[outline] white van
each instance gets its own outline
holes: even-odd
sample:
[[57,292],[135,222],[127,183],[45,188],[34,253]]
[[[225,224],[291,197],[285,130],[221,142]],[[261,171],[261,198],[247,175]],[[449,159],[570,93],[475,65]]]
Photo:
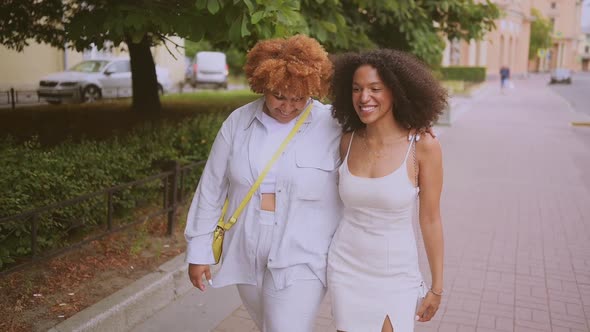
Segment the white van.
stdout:
[[225,54],[221,52],[217,52],[203,51],[196,54],[191,67],[187,70],[186,81],[194,87],[213,86],[213,87],[227,89],[228,67]]

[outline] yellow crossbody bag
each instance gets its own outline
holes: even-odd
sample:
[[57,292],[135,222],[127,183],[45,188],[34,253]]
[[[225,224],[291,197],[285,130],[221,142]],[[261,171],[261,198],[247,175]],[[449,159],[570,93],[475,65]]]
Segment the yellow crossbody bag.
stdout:
[[228,208],[229,200],[226,198],[217,226],[214,232],[212,246],[215,264],[219,263],[222,253],[224,236],[226,231],[230,230],[236,222],[240,214],[262,182],[264,178],[292,139],[308,116],[313,106],[313,102],[311,102],[299,118],[293,128],[274,154],[267,164],[234,213],[226,223],[224,218]]

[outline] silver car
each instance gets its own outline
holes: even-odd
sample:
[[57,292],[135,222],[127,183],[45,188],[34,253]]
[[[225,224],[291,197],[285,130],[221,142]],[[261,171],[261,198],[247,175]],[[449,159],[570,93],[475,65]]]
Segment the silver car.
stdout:
[[[132,96],[132,82],[131,75],[130,60],[126,58],[112,59],[89,60],[79,63],[66,71],[51,74],[44,77],[40,80],[37,92],[40,98],[52,104],[58,104],[65,101],[80,102],[92,102],[104,98],[111,98],[128,97]],[[162,94],[169,91],[171,84],[167,69],[156,67],[156,71],[159,91]]]

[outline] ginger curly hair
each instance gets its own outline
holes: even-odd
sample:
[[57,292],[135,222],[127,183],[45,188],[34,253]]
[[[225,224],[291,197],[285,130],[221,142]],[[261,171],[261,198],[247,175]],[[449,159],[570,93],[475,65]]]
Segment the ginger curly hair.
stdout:
[[332,114],[342,126],[345,132],[351,131],[365,127],[359,118],[353,106],[352,99],[353,75],[361,65],[369,65],[376,69],[382,81],[391,91],[394,99],[393,114],[396,121],[408,128],[416,129],[429,127],[436,121],[447,105],[448,101],[448,93],[432,74],[430,69],[418,59],[412,55],[401,51],[388,49],[381,49],[358,53],[347,53],[340,56],[335,60],[331,91],[332,107]]
[[256,93],[274,92],[279,93],[287,93],[303,97],[312,96],[321,99],[328,95],[332,71],[332,63],[323,47],[315,39],[302,35],[296,35],[285,39],[281,38],[260,41],[249,51],[244,68],[251,90]]

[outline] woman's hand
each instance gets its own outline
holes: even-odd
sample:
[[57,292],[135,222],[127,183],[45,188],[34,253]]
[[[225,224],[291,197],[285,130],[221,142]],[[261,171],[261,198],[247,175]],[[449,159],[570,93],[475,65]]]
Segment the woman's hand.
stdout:
[[210,285],[212,284],[211,279],[211,274],[209,265],[193,264],[189,264],[188,272],[189,278],[191,282],[194,286],[204,292],[206,288],[203,281],[203,273],[206,279]]
[[437,311],[439,307],[441,302],[442,296],[433,294],[432,291],[428,291],[418,310],[416,314],[416,320],[420,322],[425,322],[429,321],[433,318]]

